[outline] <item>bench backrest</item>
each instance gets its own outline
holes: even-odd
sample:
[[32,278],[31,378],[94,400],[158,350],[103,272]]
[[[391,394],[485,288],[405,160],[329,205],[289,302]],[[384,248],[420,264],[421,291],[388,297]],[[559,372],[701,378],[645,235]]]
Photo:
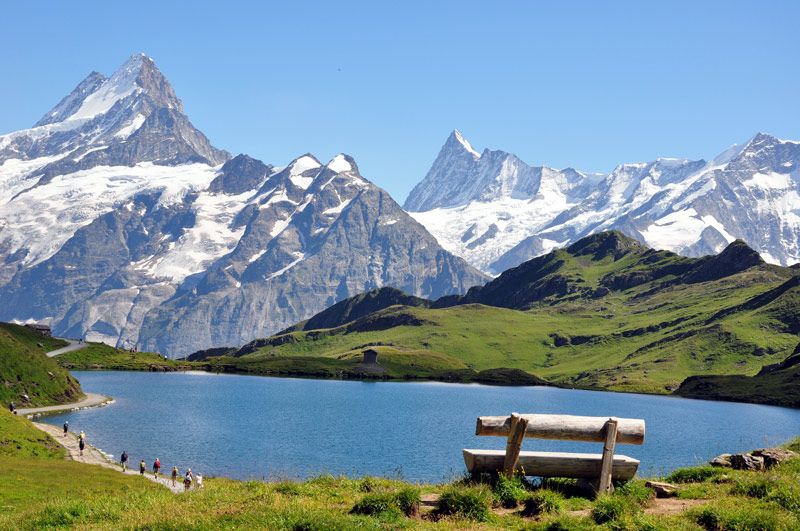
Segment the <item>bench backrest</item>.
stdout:
[[[594,442],[606,442],[606,424],[610,418],[566,415],[534,414],[521,414],[520,416],[528,421],[524,436],[532,438]],[[616,443],[633,444],[640,445],[644,443],[645,429],[645,421],[641,419],[612,418],[617,421]],[[511,429],[511,416],[483,416],[477,418],[476,435],[481,436],[508,436]]]

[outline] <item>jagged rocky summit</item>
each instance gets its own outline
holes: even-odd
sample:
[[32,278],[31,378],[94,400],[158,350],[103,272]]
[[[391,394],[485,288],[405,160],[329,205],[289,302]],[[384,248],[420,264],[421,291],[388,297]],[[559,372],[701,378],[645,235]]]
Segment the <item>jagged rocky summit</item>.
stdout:
[[136,54],[111,76],[92,73],[32,128],[0,136],[0,316],[1,321],[48,321],[57,335],[79,337],[179,356],[201,349],[240,343],[276,332],[357,293],[388,285],[423,298],[464,292],[487,277],[442,248],[423,226],[407,215],[388,194],[362,176],[354,160],[343,153],[324,164],[308,153],[280,169],[243,154],[235,157],[215,147],[191,123],[170,84],[148,57]]
[[457,130],[448,138],[425,178],[412,191],[403,206],[447,249],[492,275],[599,231],[617,229],[652,247],[690,256],[714,255],[737,238],[745,241],[771,263],[790,265],[800,260],[800,142],[787,141],[760,132],[743,145],[731,147],[710,161],[662,158],[646,163],[620,164],[608,175],[528,165],[513,154],[487,149],[479,154]]

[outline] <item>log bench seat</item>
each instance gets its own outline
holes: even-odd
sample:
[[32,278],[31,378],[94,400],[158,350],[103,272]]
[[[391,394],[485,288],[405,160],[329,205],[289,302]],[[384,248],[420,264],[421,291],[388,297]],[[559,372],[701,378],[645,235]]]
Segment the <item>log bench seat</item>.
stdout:
[[[601,453],[576,453],[529,451],[520,451],[518,461],[517,468],[527,476],[550,477],[563,477],[583,479],[594,479],[598,477],[603,457]],[[466,466],[469,472],[475,474],[494,472],[502,470],[506,454],[505,450],[464,449],[463,453]],[[617,454],[613,455],[612,476],[619,480],[628,480],[634,477],[640,464],[639,460],[624,455]]]
[[[527,476],[550,477],[561,477],[592,480],[597,493],[607,493],[613,490],[612,480],[627,481],[635,476],[640,462],[636,459],[615,453],[617,444],[644,444],[645,422],[641,419],[543,414],[523,414],[513,413],[509,416],[478,416],[475,434],[479,436],[507,437],[505,450],[465,449],[463,455],[467,469],[471,474],[496,473],[511,477],[517,472]],[[580,453],[529,451],[522,451],[521,446],[525,438],[589,442],[603,442],[602,453]]]

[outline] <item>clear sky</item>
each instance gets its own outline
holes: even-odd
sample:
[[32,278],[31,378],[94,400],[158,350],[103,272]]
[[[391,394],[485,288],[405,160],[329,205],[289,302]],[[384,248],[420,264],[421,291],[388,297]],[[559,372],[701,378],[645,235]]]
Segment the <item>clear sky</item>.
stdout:
[[5,2],[0,19],[0,132],[29,127],[93,69],[109,75],[135,51],[150,55],[175,88],[194,124],[221,148],[281,165],[308,151],[325,161],[340,151],[353,154],[365,176],[389,191],[400,202],[424,175],[450,131],[458,127],[479,151],[486,147],[514,152],[528,163],[606,172],[618,163],[650,160],[662,155],[706,159],[762,130],[783,138],[800,139],[800,2],[794,1],[552,1],[252,2],[135,1],[137,2]]

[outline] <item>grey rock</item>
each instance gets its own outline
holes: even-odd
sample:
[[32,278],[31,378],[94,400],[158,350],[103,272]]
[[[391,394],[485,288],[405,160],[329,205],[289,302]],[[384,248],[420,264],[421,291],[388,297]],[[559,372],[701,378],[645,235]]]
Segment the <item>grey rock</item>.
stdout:
[[731,467],[734,469],[738,470],[761,471],[765,469],[765,459],[760,456],[756,456],[749,454],[735,454],[730,457]]
[[750,453],[754,456],[763,458],[765,468],[769,469],[786,461],[798,457],[798,453],[782,448],[768,448],[764,449],[756,449]]
[[717,456],[708,463],[713,466],[730,468],[732,466],[731,461],[732,454],[725,453]]

